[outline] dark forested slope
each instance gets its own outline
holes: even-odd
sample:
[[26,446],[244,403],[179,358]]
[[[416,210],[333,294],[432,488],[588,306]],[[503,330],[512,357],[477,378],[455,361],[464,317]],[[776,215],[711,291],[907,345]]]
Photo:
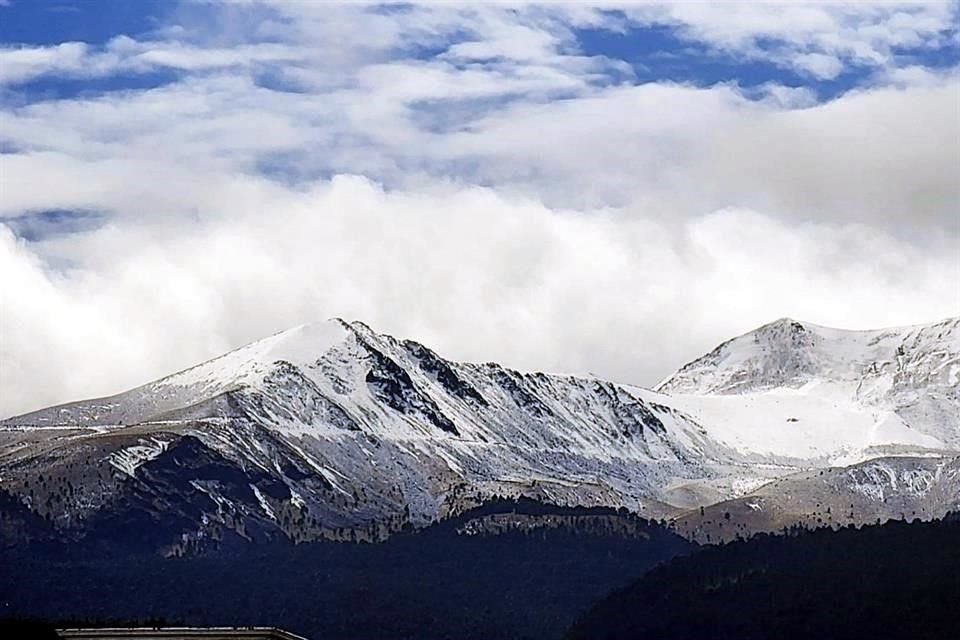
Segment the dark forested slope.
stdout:
[[780,536],[760,536],[749,541],[704,550],[655,569],[625,589],[618,590],[592,608],[571,630],[569,639],[609,640],[651,638],[659,640],[847,639],[946,638],[960,635],[960,524],[955,517],[944,521],[907,523],[899,521],[861,529],[823,530]]
[[157,618],[198,625],[275,625],[322,640],[481,638],[486,640],[560,637],[577,616],[612,589],[623,586],[659,562],[697,548],[664,527],[613,509],[567,509],[522,500],[493,503],[421,531],[401,534],[383,543],[225,544],[215,553],[168,559],[152,553],[108,554],[100,546],[86,551],[76,544],[54,549],[47,545],[39,555],[26,548],[0,550],[0,605],[4,615],[47,619],[134,620]]

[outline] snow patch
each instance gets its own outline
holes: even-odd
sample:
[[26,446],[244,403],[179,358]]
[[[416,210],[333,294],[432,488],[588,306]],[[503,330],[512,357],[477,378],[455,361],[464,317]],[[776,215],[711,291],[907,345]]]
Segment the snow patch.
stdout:
[[291,496],[290,501],[292,505],[299,509],[303,509],[306,503],[301,495],[293,487],[289,488]]
[[663,400],[689,415],[704,427],[709,437],[746,454],[770,455],[798,459],[819,459],[829,462],[845,457],[848,462],[852,453],[883,445],[899,445],[935,449],[943,448],[944,444],[938,439],[910,428],[895,413],[866,408],[857,403],[849,389],[844,385],[821,380],[818,385],[784,391],[774,390],[733,395],[673,395]]
[[275,520],[277,519],[274,512],[266,498],[256,485],[250,483],[249,486],[255,495],[262,509],[270,519]]
[[168,448],[170,442],[157,438],[150,438],[149,440],[141,439],[140,444],[127,447],[114,452],[109,457],[109,463],[115,468],[132,477],[135,475],[136,469],[145,463],[156,458]]

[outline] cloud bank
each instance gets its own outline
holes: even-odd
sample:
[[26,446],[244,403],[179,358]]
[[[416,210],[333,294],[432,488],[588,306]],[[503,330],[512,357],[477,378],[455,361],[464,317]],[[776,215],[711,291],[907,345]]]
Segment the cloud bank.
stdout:
[[361,177],[338,177],[300,192],[265,184],[227,187],[220,207],[231,215],[170,226],[121,223],[45,243],[46,262],[38,258],[35,247],[6,232],[0,240],[2,366],[1,388],[32,390],[21,397],[4,395],[10,413],[70,398],[107,393],[182,368],[275,330],[331,315],[363,319],[379,330],[420,339],[448,355],[468,360],[497,360],[522,368],[595,373],[622,380],[651,384],[688,358],[722,339],[782,315],[852,328],[903,323],[950,314],[957,269],[955,243],[929,251],[859,225],[792,224],[750,210],[724,209],[676,224],[613,210],[561,210],[476,187],[450,187],[433,193],[389,192]]

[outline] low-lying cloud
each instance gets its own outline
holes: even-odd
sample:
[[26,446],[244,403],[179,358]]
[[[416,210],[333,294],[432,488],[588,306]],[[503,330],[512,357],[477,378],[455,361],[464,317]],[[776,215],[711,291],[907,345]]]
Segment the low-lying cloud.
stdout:
[[450,357],[480,361],[497,360],[519,368],[586,372],[647,385],[721,340],[783,315],[836,326],[863,327],[933,319],[953,313],[957,244],[921,249],[858,226],[788,223],[752,210],[722,210],[677,224],[615,210],[582,211],[551,209],[536,201],[473,187],[388,192],[364,178],[343,176],[296,191],[265,183],[246,192],[247,206],[231,215],[171,227],[134,224],[129,219],[39,246],[21,241],[0,225],[0,307],[1,413],[10,414],[73,398],[110,393],[193,364],[251,340],[297,324],[337,315],[366,321],[378,330],[422,340]]

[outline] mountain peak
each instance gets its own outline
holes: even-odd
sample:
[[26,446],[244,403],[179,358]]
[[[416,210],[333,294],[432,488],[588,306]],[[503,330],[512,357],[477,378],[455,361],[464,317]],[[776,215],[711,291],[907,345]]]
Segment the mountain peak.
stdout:
[[784,316],[765,325],[762,326],[765,327],[779,325],[796,325],[803,326],[803,323],[793,318]]
[[752,338],[754,343],[759,343],[765,340],[770,343],[784,343],[796,348],[812,346],[818,333],[813,326],[787,317],[769,323],[730,342],[733,342],[741,338]]
[[790,317],[782,317],[759,328],[749,333],[753,333],[767,329],[771,329],[790,328],[796,330],[805,330],[809,326],[808,323],[802,322]]
[[957,344],[960,335],[953,331],[958,321],[951,319],[934,324],[865,331],[854,331],[828,328],[785,317],[774,321],[723,343],[707,354],[688,363],[656,387],[658,391],[686,394],[726,394],[750,392],[779,387],[797,388],[813,380],[836,382],[858,382],[867,374],[879,375],[882,370],[894,376],[906,355],[913,354],[918,366],[925,367],[934,360],[922,358],[924,354],[947,354],[954,359],[960,349]]

